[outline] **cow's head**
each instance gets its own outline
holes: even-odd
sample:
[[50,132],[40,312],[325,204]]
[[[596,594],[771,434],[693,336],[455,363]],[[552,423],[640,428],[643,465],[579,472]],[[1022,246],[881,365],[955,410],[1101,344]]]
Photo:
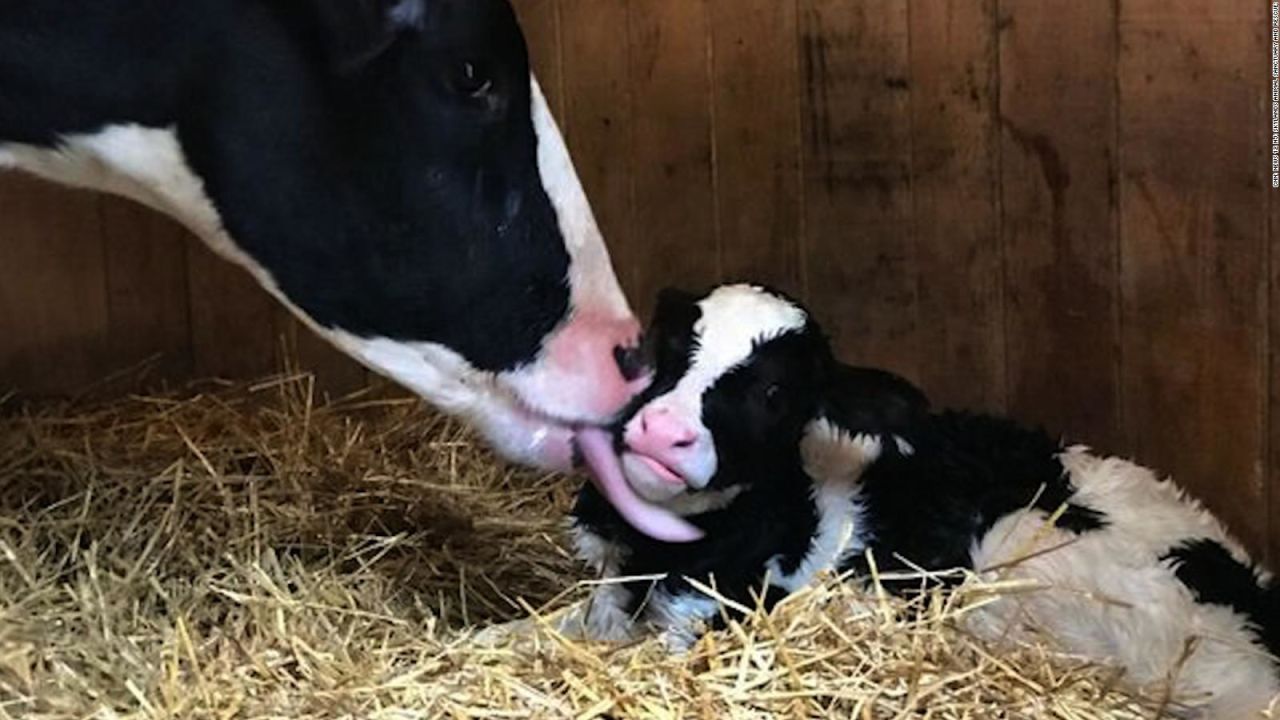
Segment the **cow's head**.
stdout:
[[223,48],[217,61],[199,69],[177,127],[182,152],[203,183],[236,257],[322,334],[375,370],[394,378],[444,409],[468,417],[504,455],[519,461],[555,469],[569,466],[573,428],[606,423],[647,381],[634,356],[640,330],[617,284],[599,230],[546,101],[531,76],[525,43],[508,0],[300,0],[289,3],[259,3],[236,20],[235,46]]

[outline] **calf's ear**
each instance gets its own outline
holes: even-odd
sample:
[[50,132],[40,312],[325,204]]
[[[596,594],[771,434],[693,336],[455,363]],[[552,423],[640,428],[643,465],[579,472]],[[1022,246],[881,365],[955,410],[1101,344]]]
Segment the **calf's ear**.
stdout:
[[402,31],[423,26],[426,0],[312,0],[318,18],[321,37],[331,66],[339,73],[353,72],[373,60],[387,50]]
[[815,482],[857,482],[866,466],[881,454],[891,439],[900,451],[904,446],[899,435],[929,412],[929,403],[924,393],[904,378],[883,370],[849,366],[831,361],[822,374],[824,385],[816,416],[806,426],[800,445],[801,458],[806,472]]
[[892,435],[905,430],[922,418],[929,410],[929,402],[925,394],[905,378],[884,370],[833,363],[826,374],[820,405],[820,416],[852,435]]
[[654,308],[654,319],[668,317],[674,314],[682,314],[693,310],[700,299],[699,295],[681,288],[668,286],[663,288],[658,292]]

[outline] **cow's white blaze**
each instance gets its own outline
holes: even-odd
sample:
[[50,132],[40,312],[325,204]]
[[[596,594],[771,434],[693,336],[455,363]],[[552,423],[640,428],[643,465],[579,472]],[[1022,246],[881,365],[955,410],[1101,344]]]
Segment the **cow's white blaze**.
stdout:
[[643,386],[643,382],[626,383],[612,364],[612,345],[637,343],[640,330],[613,271],[608,251],[568,150],[536,78],[532,82],[532,117],[538,145],[537,155],[542,184],[557,215],[558,225],[570,257],[571,316],[544,345],[537,362],[503,376],[503,380],[540,412],[557,417],[582,416],[585,408],[602,422]]

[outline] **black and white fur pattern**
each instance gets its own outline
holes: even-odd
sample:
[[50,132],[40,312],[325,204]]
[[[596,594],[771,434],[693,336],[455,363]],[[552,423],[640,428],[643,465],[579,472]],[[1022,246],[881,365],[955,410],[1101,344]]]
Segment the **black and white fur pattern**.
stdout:
[[96,0],[90,3],[8,0],[0,4],[0,167],[22,170],[55,182],[124,195],[176,217],[221,256],[239,265],[316,332],[372,369],[395,379],[441,408],[471,420],[505,456],[561,470],[570,464],[572,426],[607,422],[639,388],[636,369],[621,360],[637,340],[638,326],[618,285],[592,212],[545,99],[531,74],[524,42],[508,0]]
[[[664,633],[672,648],[689,647],[706,625],[715,626],[724,610],[682,579],[689,576],[750,607],[763,588],[766,605],[808,584],[818,571],[865,571],[865,552],[871,550],[882,571],[970,569],[990,579],[1023,579],[1040,589],[997,601],[968,616],[969,629],[993,640],[1015,637],[1031,628],[1045,632],[1067,651],[1119,666],[1129,684],[1156,692],[1172,680],[1173,698],[1197,717],[1230,720],[1259,717],[1280,693],[1280,589],[1211,514],[1172,483],[1133,463],[1060,443],[1002,418],[956,413],[929,413],[923,396],[903,380],[887,374],[844,367],[833,360],[818,327],[795,302],[759,287],[728,285],[696,301],[667,299],[649,340],[693,353],[688,364],[660,360],[656,386],[636,402],[635,413],[682,385],[681,375],[700,369],[699,357],[716,357],[716,369],[702,365],[701,397],[681,400],[706,432],[717,459],[717,472],[702,488],[690,482],[667,502],[693,508],[694,498],[710,492],[723,500],[691,510],[688,519],[706,530],[706,539],[690,546],[667,545],[638,536],[618,520],[591,487],[584,488],[574,512],[573,531],[579,554],[605,577],[661,577],[602,586],[574,626],[590,635],[619,639],[647,628]],[[746,345],[706,347],[715,326],[733,326],[735,336],[757,338]],[[773,412],[759,411],[758,388],[772,388]],[[897,593],[918,590],[922,580],[888,585]],[[796,318],[781,330],[773,317]]]

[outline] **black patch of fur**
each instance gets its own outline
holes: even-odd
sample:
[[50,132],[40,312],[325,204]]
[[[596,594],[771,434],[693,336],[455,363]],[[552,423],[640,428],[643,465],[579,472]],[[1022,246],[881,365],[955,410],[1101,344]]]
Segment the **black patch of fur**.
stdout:
[[[767,563],[776,556],[784,566],[796,567],[807,551],[818,520],[807,495],[786,486],[794,483],[797,488],[808,480],[801,474],[754,484],[724,509],[687,518],[707,534],[701,541],[685,544],[669,544],[643,536],[626,523],[590,483],[583,487],[572,513],[578,525],[628,549],[628,556],[620,570],[620,576],[667,575],[656,583],[638,580],[627,585],[631,597],[627,612],[637,612],[655,586],[675,596],[701,593],[684,581],[686,576],[714,586],[727,598],[754,607],[754,595],[761,592]],[[773,592],[766,595],[766,608],[785,595]]]
[[1222,544],[1208,539],[1196,539],[1182,543],[1165,555],[1163,560],[1172,563],[1177,577],[1192,593],[1197,602],[1228,607],[1246,618],[1265,648],[1280,662],[1280,605],[1276,602],[1280,594],[1280,585],[1274,582],[1270,588],[1261,586],[1252,568],[1236,560]]
[[[1003,516],[1032,506],[1050,515],[1066,505],[1067,509],[1058,522],[1061,527],[1080,534],[1103,527],[1106,519],[1100,512],[1071,501],[1075,491],[1057,456],[1064,448],[1042,431],[1027,429],[1004,418],[947,411],[930,417],[900,435],[913,446],[914,452],[904,455],[886,438],[881,458],[869,466],[862,477],[872,549],[882,570],[908,570],[913,565],[932,571],[972,567],[969,549]],[[858,557],[849,566],[865,572],[864,560]]]
[[654,370],[653,380],[645,390],[633,398],[624,410],[619,413],[614,429],[615,440],[619,442],[626,424],[644,405],[673,389],[688,371],[696,345],[694,326],[702,314],[696,296],[674,288],[666,288],[659,293],[654,313],[640,350]]

